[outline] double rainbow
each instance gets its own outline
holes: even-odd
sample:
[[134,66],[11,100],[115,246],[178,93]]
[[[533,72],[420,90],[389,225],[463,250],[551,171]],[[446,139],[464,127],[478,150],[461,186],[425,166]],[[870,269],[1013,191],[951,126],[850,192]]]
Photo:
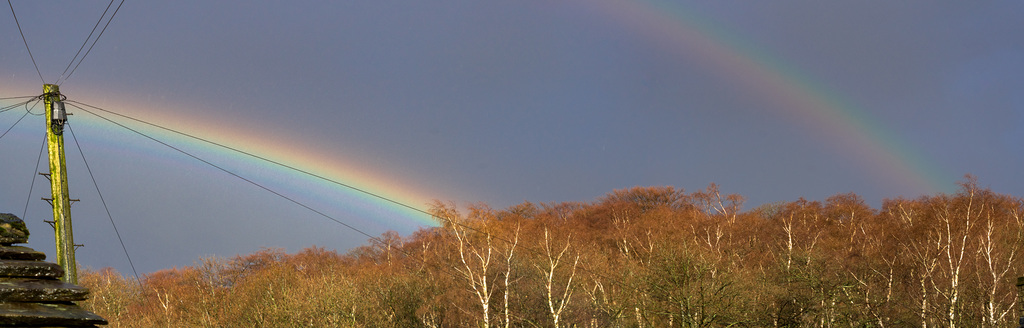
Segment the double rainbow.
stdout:
[[[646,37],[653,44],[696,60],[736,82],[746,90],[774,103],[775,107],[784,108],[779,114],[793,117],[835,144],[836,148],[861,163],[878,179],[924,193],[947,192],[955,189],[950,177],[909,147],[860,108],[781,62],[753,48],[710,23],[696,17],[683,8],[659,1],[581,0],[577,4],[581,9],[596,10],[612,22]],[[175,116],[175,110],[146,110],[155,117],[146,120],[174,126],[189,126],[191,131],[201,131],[201,138],[228,145],[245,145],[245,151],[355,187],[343,187],[303,173],[275,165],[204,142],[171,133],[147,129],[154,137],[185,149],[218,154],[232,162],[269,172],[269,186],[290,185],[290,191],[303,190],[310,192],[302,198],[318,198],[312,193],[339,194],[348,204],[341,204],[365,219],[391,227],[436,226],[436,222],[422,211],[433,197],[423,196],[424,192],[408,190],[400,181],[389,181],[344,164],[335,159],[308,149],[298,148],[292,143],[256,136],[250,131],[225,129],[195,118]],[[88,115],[76,116],[84,124],[106,125],[110,129],[121,129]],[[364,190],[387,199],[367,194]]]

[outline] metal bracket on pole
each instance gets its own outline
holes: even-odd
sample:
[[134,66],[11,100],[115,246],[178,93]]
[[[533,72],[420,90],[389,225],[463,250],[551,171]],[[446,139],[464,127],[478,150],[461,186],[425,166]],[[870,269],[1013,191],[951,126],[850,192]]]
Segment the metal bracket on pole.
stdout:
[[[52,208],[53,204],[53,198],[40,198],[43,200],[48,202],[51,206]],[[68,199],[69,203],[79,202],[82,200],[78,199]]]

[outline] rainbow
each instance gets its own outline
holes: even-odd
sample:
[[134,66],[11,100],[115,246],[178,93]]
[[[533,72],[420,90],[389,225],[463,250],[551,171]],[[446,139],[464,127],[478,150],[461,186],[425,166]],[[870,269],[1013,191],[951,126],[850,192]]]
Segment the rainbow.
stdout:
[[834,92],[825,89],[806,75],[761,51],[713,24],[696,16],[674,2],[650,0],[642,1],[598,0],[580,0],[578,7],[595,10],[604,17],[647,38],[653,44],[699,61],[718,73],[783,109],[781,113],[801,122],[820,136],[836,144],[836,148],[862,163],[878,181],[925,193],[950,192],[956,189],[949,175],[909,147],[893,133],[888,131],[866,112]]
[[[83,143],[129,158],[143,158],[172,164],[177,167],[192,167],[215,174],[227,174],[107,121],[112,120],[169,145],[194,155],[307,206],[373,235],[380,231],[366,228],[367,225],[378,225],[390,230],[412,231],[419,227],[439,225],[432,217],[424,212],[432,200],[426,193],[408,189],[399,181],[390,181],[356,168],[342,164],[337,160],[283,139],[273,138],[261,138],[255,143],[252,132],[242,129],[215,125],[210,122],[178,114],[177,110],[157,109],[119,101],[118,108],[103,108],[112,112],[127,115],[187,133],[329,179],[344,183],[347,187],[197,139],[149,126],[107,113],[89,106],[68,102],[69,110],[76,114],[69,123]],[[120,107],[132,108],[133,113],[123,112]],[[84,112],[83,109],[105,117],[101,118]],[[0,101],[4,106],[18,101]],[[185,131],[176,127],[189,127]]]

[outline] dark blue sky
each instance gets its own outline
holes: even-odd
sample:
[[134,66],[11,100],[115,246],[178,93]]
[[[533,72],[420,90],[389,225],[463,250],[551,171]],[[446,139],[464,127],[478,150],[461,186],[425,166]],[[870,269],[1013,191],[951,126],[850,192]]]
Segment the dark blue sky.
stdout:
[[[947,192],[968,172],[997,192],[1024,196],[1024,37],[1024,6],[1019,2],[708,1],[686,2],[592,0],[588,1],[361,1],[258,2],[246,1],[126,2],[89,55],[61,88],[69,98],[251,151],[365,187],[423,209],[432,198],[464,205],[481,201],[499,209],[522,202],[592,201],[613,190],[635,186],[668,185],[692,191],[717,182],[723,191],[747,197],[746,210],[768,202],[826,198],[837,193],[855,192],[876,207],[885,198]],[[190,264],[200,256],[228,256],[281,246],[292,252],[314,244],[340,250],[365,243],[366,237],[147,139],[73,109],[72,125],[129,251],[141,272]],[[415,219],[386,219],[363,212],[352,193],[152,130],[146,131],[376,236],[389,228],[406,234],[423,224]],[[56,81],[107,5],[106,1],[45,2],[11,1],[45,82]],[[24,215],[34,233],[29,246],[48,251],[53,249],[47,218],[46,185],[38,179],[28,195],[42,134],[40,118],[29,116],[0,141],[0,211]],[[81,265],[130,270],[76,147],[69,146],[72,197],[84,199],[73,209]],[[0,20],[0,97],[38,95],[42,86],[9,11]],[[0,112],[0,130],[12,126],[25,110]]]

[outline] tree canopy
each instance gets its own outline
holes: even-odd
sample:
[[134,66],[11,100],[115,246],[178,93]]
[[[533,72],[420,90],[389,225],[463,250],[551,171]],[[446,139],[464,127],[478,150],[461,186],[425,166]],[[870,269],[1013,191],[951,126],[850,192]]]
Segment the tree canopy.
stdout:
[[1024,275],[1021,247],[1024,243],[1024,199],[995,193],[968,177],[957,193],[884,200],[880,209],[871,208],[858,194],[839,194],[822,201],[800,200],[768,204],[744,211],[740,195],[722,195],[715,184],[691,193],[671,187],[638,187],[614,191],[592,203],[523,203],[499,211],[480,203],[464,209],[437,201],[431,210],[442,226],[422,229],[407,237],[390,231],[345,255],[313,246],[292,255],[273,248],[234,258],[203,258],[191,266],[154,272],[138,283],[110,269],[84,270],[80,281],[94,293],[84,306],[108,319],[113,327],[607,327],[1008,327],[1018,319],[1015,278]]

